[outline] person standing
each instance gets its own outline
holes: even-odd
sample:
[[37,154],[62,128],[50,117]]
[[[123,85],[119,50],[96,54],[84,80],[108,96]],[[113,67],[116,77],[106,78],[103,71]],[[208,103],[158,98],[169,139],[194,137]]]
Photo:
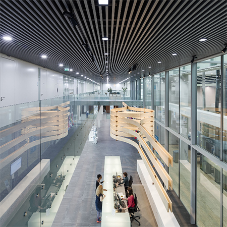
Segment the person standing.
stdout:
[[129,186],[129,182],[127,174],[127,172],[124,172],[123,175],[123,180],[120,184],[119,182],[119,185],[124,184],[126,195],[127,193],[127,189]]
[[[102,175],[100,174],[97,175],[96,186],[96,190],[98,186],[104,183],[104,181],[101,181],[102,177]],[[106,191],[108,190],[104,189],[102,190]]]
[[99,185],[96,190],[96,198],[95,202],[97,213],[97,223],[100,223],[101,221],[102,204],[102,202],[105,197],[105,195],[103,193],[103,186],[101,185]]

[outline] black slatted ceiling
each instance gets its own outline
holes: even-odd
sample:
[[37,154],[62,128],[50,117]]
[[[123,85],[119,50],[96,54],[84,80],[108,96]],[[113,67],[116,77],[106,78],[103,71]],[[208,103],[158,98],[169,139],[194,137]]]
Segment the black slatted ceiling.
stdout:
[[[126,0],[109,0],[109,6],[99,6],[97,0],[0,0],[0,36],[9,35],[13,37],[13,42],[7,42],[0,40],[0,51],[5,54],[61,72],[64,70],[57,65],[62,62],[65,66],[75,69],[70,75],[82,78],[76,72],[87,75],[97,81],[101,81],[100,72],[105,78],[108,74],[111,82],[118,82],[128,77],[128,70],[136,64],[138,68],[129,76],[139,76],[143,68],[145,75],[152,74],[172,68],[179,65],[189,63],[194,54],[199,59],[220,53],[227,41],[227,0]],[[73,27],[68,18],[63,15],[64,10],[73,12],[78,25]],[[45,60],[40,58],[40,54],[47,54],[49,59]],[[199,38],[207,38],[207,42],[199,42]],[[103,41],[101,37],[108,37],[109,41]],[[87,48],[81,44],[87,43]],[[172,53],[177,53],[177,56],[172,56]],[[158,61],[163,62],[158,65]]]

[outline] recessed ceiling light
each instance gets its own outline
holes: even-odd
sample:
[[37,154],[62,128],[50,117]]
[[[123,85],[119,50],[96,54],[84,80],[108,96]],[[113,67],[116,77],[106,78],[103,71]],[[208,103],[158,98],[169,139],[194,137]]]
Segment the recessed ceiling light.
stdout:
[[108,55],[108,53],[104,53],[104,55]]
[[82,77],[84,76],[82,75],[81,75]]
[[3,36],[3,39],[6,41],[11,41],[12,39],[12,37],[10,36]]
[[205,38],[203,38],[199,40],[199,41],[203,42],[208,40]]
[[79,74],[79,72],[76,72],[76,74]]
[[108,5],[108,0],[98,0],[100,6],[101,5]]
[[59,64],[60,67],[63,67],[63,64]]
[[142,71],[144,71],[143,69]]
[[73,69],[70,69],[70,71],[73,71]]
[[47,55],[41,55],[41,58],[46,59],[47,57]]
[[171,55],[175,56],[178,54],[174,53]]
[[158,63],[160,64],[162,62],[159,61]]
[[86,76],[85,77],[86,79]]
[[102,37],[103,42],[104,41],[107,41],[108,39],[108,37]]
[[151,66],[148,67],[151,68]]

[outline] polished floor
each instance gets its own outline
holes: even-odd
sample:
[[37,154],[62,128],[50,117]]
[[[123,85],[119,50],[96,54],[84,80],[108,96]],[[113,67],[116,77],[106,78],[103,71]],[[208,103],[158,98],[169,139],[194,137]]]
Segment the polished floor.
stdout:
[[[144,190],[137,173],[137,160],[141,158],[136,149],[130,145],[122,142],[113,140],[109,135],[109,127],[110,121],[108,115],[104,114],[101,122],[101,126],[98,130],[98,142],[97,144],[87,141],[76,168],[61,205],[58,211],[52,226],[57,227],[68,226],[77,227],[81,226],[92,227],[101,225],[96,223],[95,194],[95,187],[96,175],[99,173],[103,174],[105,156],[121,156],[122,170],[133,176],[133,191],[138,195],[139,206],[141,211],[136,214],[142,217],[140,218],[141,226],[146,227],[157,226],[156,222],[148,201]],[[133,223],[133,226],[138,226],[138,223]]]

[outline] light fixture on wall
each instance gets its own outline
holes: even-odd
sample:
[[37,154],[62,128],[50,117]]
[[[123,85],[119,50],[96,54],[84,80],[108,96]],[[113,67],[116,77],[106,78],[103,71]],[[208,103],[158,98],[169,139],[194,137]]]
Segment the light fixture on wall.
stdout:
[[151,77],[150,71],[149,73],[149,77]]
[[225,53],[227,49],[227,44],[226,42],[224,49],[223,48],[222,53]]
[[192,57],[191,63],[195,63],[194,62],[197,57],[198,56],[194,55]]

